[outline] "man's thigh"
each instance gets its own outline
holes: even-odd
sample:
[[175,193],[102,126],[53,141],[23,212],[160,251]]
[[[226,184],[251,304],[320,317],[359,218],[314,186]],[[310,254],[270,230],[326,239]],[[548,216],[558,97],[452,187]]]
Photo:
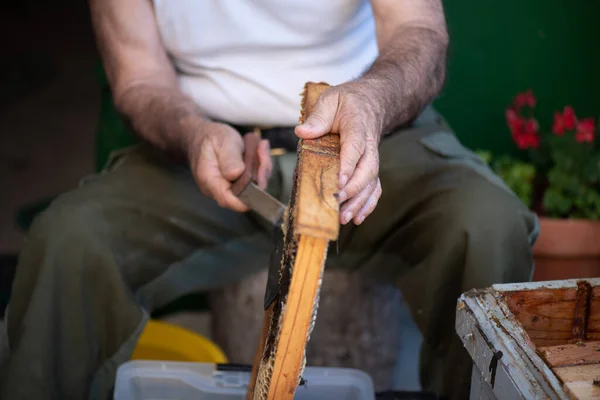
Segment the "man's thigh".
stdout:
[[537,233],[537,219],[486,165],[474,154],[462,146],[445,123],[434,114],[424,115],[413,127],[397,132],[383,140],[380,149],[380,177],[384,194],[374,212],[358,227],[346,226],[341,230],[340,255],[332,259],[330,265],[356,269],[363,273],[399,287],[423,336],[420,374],[423,387],[454,398],[467,397],[471,362],[454,332],[455,303],[461,292],[502,282],[528,281],[531,277],[532,265],[531,245]]
[[[494,174],[480,158],[461,144],[445,121],[432,109],[428,109],[415,125],[383,139],[380,148],[380,176],[383,194],[374,212],[358,227],[349,225],[342,227],[340,238],[340,255],[333,264],[353,268],[394,264],[388,268],[369,268],[369,273],[387,275],[392,267],[395,278],[419,264],[422,258],[435,249],[437,240],[450,230],[452,224],[466,225],[475,224],[490,231],[494,226],[484,226],[488,221],[497,225],[504,218],[506,222],[523,221],[529,234],[528,243],[532,243],[537,234],[537,222],[534,215],[525,207],[498,176]],[[398,231],[403,231],[406,235],[399,239]]]
[[[170,161],[161,154],[144,146],[119,156],[103,173],[85,180],[81,187],[61,196],[33,222],[20,255],[7,316],[7,328],[11,355],[2,378],[12,383],[1,385],[10,398],[27,398],[64,397],[65,392],[77,398],[91,387],[99,393],[106,393],[112,384],[115,368],[129,357],[146,320],[148,312],[194,289],[211,288],[241,279],[250,267],[265,266],[268,258],[268,237],[249,216],[223,209],[199,192],[187,168]],[[34,375],[30,365],[38,365]],[[28,386],[22,383],[30,380],[35,384]],[[252,257],[265,260],[252,263]]]
[[[200,193],[188,168],[172,161],[159,152],[143,145],[117,155],[101,173],[85,179],[80,187],[60,196],[32,226],[31,234],[45,244],[46,250],[51,251],[66,242],[73,244],[65,248],[66,252],[86,251],[89,246],[111,258],[113,262],[104,264],[117,266],[121,277],[134,293],[158,278],[173,266],[177,266],[200,251],[212,251],[240,240],[251,238],[265,243],[268,238],[252,217],[219,207],[217,203]],[[193,276],[188,277],[191,281],[206,279],[205,269],[209,274],[212,267],[199,264]],[[232,266],[228,274],[233,279],[237,269],[243,272],[244,265]],[[218,285],[217,277],[213,277],[212,285]],[[228,269],[228,265],[220,265],[221,270]],[[69,257],[58,253],[55,257]],[[202,262],[202,257],[193,258]],[[17,275],[25,275],[24,270]]]

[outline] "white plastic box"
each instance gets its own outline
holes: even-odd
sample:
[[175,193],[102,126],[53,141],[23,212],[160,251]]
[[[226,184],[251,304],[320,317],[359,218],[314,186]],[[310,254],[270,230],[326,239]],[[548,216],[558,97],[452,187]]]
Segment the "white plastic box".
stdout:
[[[243,400],[251,374],[247,371],[222,370],[212,363],[195,363],[148,361],[131,361],[124,364],[118,369],[113,400]],[[304,373],[305,385],[298,387],[294,400],[330,400],[334,399],[355,400],[375,400],[373,383],[369,375],[364,372],[354,369],[307,367]]]

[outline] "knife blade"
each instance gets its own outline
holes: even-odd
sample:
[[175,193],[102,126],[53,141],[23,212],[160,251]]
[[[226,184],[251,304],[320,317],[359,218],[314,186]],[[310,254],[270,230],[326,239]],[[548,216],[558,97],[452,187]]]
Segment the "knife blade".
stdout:
[[271,225],[275,226],[281,224],[285,208],[283,204],[253,182],[249,182],[246,186],[242,188],[237,194],[234,190],[234,193],[241,201],[253,211],[262,217]]
[[256,175],[259,164],[258,155],[258,146],[261,140],[259,135],[255,132],[244,134],[244,141],[245,147],[244,156],[244,162],[246,167],[243,174],[232,184],[232,191],[246,206],[266,220],[272,225],[280,224],[285,210],[285,206],[263,189],[256,184]]

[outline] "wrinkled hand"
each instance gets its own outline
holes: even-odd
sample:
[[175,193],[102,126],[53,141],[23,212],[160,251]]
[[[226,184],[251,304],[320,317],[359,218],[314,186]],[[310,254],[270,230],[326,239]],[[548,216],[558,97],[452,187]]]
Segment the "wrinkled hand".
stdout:
[[[229,125],[218,123],[204,122],[195,133],[188,148],[188,156],[192,173],[199,188],[203,194],[213,199],[222,207],[241,212],[248,211],[248,207],[237,197],[231,192],[231,184],[244,173],[245,165],[243,160],[244,142],[241,135]],[[262,139],[258,147],[259,164],[257,170],[257,184],[263,188],[266,187],[272,168],[269,145],[268,141]]]
[[381,114],[369,101],[370,96],[360,84],[353,82],[330,88],[321,94],[312,111],[303,124],[297,126],[295,132],[298,137],[305,139],[313,139],[331,132],[340,133],[340,173],[339,184],[340,190],[338,198],[341,204],[340,217],[340,223],[346,224],[352,220],[357,225],[363,222],[366,217],[373,212],[382,193],[381,183],[378,176],[379,168],[379,152],[378,148],[382,129]]

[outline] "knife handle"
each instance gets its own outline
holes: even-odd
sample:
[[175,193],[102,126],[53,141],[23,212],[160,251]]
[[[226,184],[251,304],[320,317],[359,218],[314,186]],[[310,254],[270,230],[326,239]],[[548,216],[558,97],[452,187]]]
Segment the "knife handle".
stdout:
[[258,148],[261,138],[258,130],[255,129],[253,132],[249,132],[243,135],[244,145],[244,152],[243,156],[245,167],[243,174],[235,181],[233,183],[231,189],[234,195],[238,197],[248,185],[251,182],[256,180],[257,171],[259,166],[258,152]]

